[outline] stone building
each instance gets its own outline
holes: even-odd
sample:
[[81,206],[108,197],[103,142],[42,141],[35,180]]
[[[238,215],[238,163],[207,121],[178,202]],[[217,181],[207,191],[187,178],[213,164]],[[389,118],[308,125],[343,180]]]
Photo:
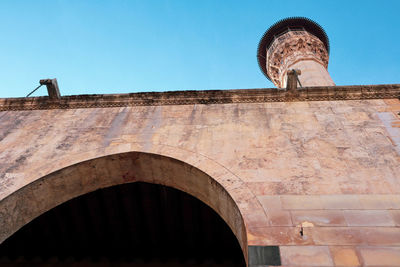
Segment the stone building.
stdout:
[[279,88],[212,91],[184,91],[153,93],[59,96],[54,81],[44,81],[49,90],[49,97],[0,98],[0,243],[0,263],[5,266],[17,264],[35,265],[116,266],[241,266],[400,266],[400,84],[336,86],[328,73],[329,41],[323,29],[316,23],[304,18],[291,18],[275,23],[260,40],[257,56],[262,72]]

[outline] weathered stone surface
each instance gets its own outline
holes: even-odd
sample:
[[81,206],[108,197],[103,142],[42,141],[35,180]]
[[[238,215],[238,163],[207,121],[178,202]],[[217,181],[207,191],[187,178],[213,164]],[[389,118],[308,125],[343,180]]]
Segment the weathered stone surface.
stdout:
[[342,246],[331,246],[330,249],[331,253],[335,266],[360,266],[360,261],[357,255],[357,251],[354,247]]
[[283,265],[304,266],[334,266],[333,263],[332,258],[330,254],[329,248],[326,246],[281,246],[280,249],[282,260],[281,260]]
[[319,196],[303,196],[287,195],[283,195],[285,196],[281,196],[282,205],[283,209],[292,210],[313,209],[322,209],[321,201],[320,200]]
[[366,266],[400,266],[400,248],[398,247],[389,247],[381,248],[371,247],[367,247],[363,248],[363,247],[359,249],[364,262],[365,267]]
[[[343,246],[376,248],[400,246],[400,175],[400,150],[395,138],[400,103],[398,99],[381,99],[283,102],[265,102],[273,93],[255,90],[248,93],[252,103],[246,103],[242,92],[214,92],[226,104],[200,104],[200,99],[212,97],[212,93],[194,93],[142,94],[139,98],[146,106],[137,106],[138,96],[71,96],[54,103],[49,100],[31,99],[1,99],[0,119],[0,233],[3,239],[32,219],[56,204],[100,187],[141,180],[168,185],[189,192],[214,208],[229,224],[242,244],[280,246]],[[350,255],[352,250],[318,249],[324,255],[331,255],[330,263],[336,262],[334,255]],[[349,88],[363,93],[379,92],[364,87]],[[397,90],[395,86],[382,87],[382,92]],[[50,109],[32,110],[14,110],[46,107]],[[326,97],[331,89],[324,88]],[[181,105],[180,101],[188,101],[188,105]],[[164,101],[172,101],[167,105],[161,105]],[[194,177],[210,177],[206,179],[194,179]],[[113,101],[119,105],[112,108]],[[299,234],[303,225],[303,235]]]
[[395,226],[395,224],[389,211],[381,210],[369,210],[357,211],[353,210],[351,211],[344,211],[344,216],[348,225],[351,226]]
[[312,225],[319,226],[345,226],[347,225],[344,217],[342,211],[320,210],[303,210],[299,211],[297,210],[291,212],[294,225],[300,225],[305,222],[311,223]]

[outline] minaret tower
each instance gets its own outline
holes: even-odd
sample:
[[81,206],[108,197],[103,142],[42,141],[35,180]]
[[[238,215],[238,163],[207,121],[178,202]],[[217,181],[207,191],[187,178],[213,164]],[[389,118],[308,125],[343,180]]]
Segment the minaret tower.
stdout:
[[333,86],[335,85],[327,70],[329,58],[329,40],[324,30],[316,23],[309,19],[301,17],[294,17],[281,20],[270,27],[265,33],[259,43],[257,54],[258,62],[261,69],[265,76],[269,79],[279,88],[286,88],[288,71],[295,70],[302,75],[298,76],[301,86],[305,87],[314,86]]

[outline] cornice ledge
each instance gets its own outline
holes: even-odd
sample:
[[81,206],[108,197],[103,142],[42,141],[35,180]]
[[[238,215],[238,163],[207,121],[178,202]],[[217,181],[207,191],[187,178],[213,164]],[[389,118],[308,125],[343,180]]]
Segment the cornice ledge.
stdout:
[[151,92],[124,94],[80,95],[64,96],[56,100],[50,99],[46,96],[40,97],[16,98],[0,98],[0,111],[21,110],[60,109],[93,108],[134,106],[182,105],[197,104],[212,104],[245,103],[280,102],[303,101],[357,100],[370,99],[400,98],[400,84],[386,84],[382,85],[370,85],[315,87],[305,87],[293,92],[274,88],[252,89],[226,90],[186,91]]

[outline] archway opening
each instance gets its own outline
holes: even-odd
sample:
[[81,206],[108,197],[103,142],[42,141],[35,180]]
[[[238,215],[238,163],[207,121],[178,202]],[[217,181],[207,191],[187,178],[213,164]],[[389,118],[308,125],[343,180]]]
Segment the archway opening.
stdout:
[[237,239],[229,227],[215,211],[198,199],[182,191],[166,186],[141,182],[135,182],[117,185],[91,192],[72,199],[46,212],[27,224],[0,245],[0,263],[11,265],[24,263],[31,264],[49,264],[53,266],[64,266],[68,265],[83,266],[164,266],[246,266],[242,251]]

